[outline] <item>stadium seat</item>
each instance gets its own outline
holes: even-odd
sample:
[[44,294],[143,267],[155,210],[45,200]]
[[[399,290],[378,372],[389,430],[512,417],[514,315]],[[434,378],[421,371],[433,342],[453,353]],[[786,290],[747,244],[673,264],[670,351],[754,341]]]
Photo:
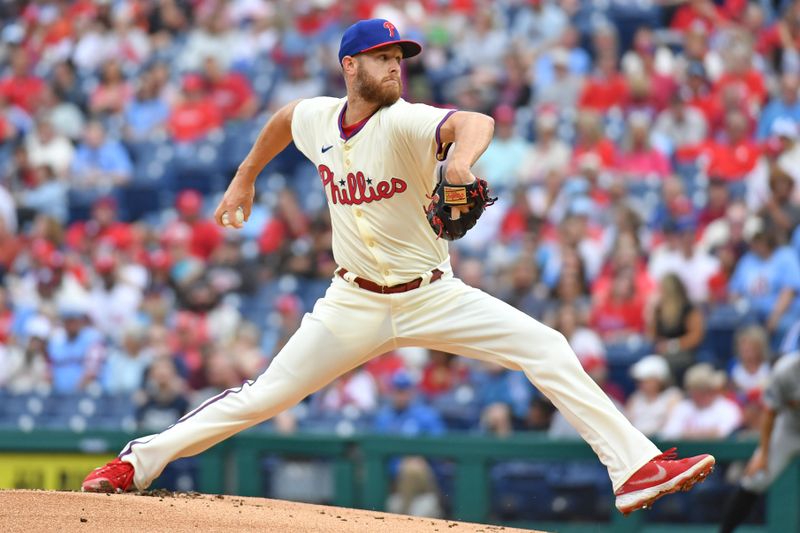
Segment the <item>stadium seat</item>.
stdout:
[[550,465],[540,462],[513,461],[495,464],[490,470],[491,514],[500,520],[506,521],[515,520],[548,520],[554,517],[552,505],[554,494],[547,481],[547,471]]

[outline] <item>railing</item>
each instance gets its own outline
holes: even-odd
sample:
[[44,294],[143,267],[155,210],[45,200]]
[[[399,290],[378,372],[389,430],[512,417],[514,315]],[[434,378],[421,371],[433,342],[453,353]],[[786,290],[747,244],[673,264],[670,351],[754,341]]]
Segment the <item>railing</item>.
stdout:
[[[275,455],[290,458],[325,458],[331,462],[334,476],[333,505],[382,510],[389,488],[389,478],[386,465],[389,458],[400,455],[419,455],[453,461],[455,465],[454,490],[452,501],[453,519],[480,522],[489,521],[489,469],[494,462],[521,459],[564,461],[569,460],[597,460],[592,450],[582,441],[554,441],[537,434],[528,434],[502,439],[481,436],[449,435],[438,438],[402,438],[372,435],[362,435],[345,438],[334,436],[304,435],[283,436],[253,432],[244,432],[199,455],[198,487],[202,492],[262,496],[262,471],[258,462],[263,455]],[[82,433],[38,431],[31,433],[0,431],[0,455],[68,452],[95,455],[115,453],[133,436],[116,432],[92,432]],[[767,496],[766,525],[741,528],[741,532],[800,532],[800,459],[795,461],[772,486]],[[676,526],[644,523],[645,513],[639,512],[625,518],[614,510],[610,512],[611,521],[604,523],[580,523],[544,522],[507,524],[562,531],[656,532],[674,530]],[[659,442],[662,449],[677,445],[682,455],[711,452],[721,462],[745,460],[751,456],[755,441]],[[714,532],[719,527],[713,524],[697,525],[681,524],[683,532]]]

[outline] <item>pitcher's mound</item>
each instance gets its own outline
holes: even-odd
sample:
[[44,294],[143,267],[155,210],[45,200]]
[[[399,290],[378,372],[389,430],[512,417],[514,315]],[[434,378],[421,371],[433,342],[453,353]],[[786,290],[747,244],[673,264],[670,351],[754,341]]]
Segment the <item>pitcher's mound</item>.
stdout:
[[165,532],[184,533],[246,531],[285,533],[426,533],[430,532],[453,533],[516,533],[524,530],[496,526],[412,517],[345,508],[305,504],[258,498],[177,493],[154,491],[146,495],[131,494],[113,495],[67,492],[15,490],[0,490],[0,531],[6,533],[67,532]]

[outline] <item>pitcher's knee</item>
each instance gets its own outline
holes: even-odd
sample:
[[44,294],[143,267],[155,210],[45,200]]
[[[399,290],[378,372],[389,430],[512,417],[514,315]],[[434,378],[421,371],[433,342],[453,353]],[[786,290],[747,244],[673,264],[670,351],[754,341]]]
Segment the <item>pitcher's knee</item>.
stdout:
[[524,341],[523,359],[521,366],[535,366],[538,372],[553,372],[557,373],[566,371],[579,364],[576,356],[565,336],[557,330],[546,328],[538,331],[528,336]]

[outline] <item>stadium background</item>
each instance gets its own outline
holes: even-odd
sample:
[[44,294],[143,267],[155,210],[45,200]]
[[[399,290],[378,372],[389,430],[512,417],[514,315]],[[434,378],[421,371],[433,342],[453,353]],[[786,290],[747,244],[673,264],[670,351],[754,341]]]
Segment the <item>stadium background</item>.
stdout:
[[[761,391],[770,366],[778,357],[795,356],[800,335],[800,1],[694,1],[661,6],[657,1],[135,1],[136,0],[3,2],[0,11],[0,425],[4,450],[62,450],[59,441],[77,443],[78,436],[159,431],[201,401],[261,372],[324,291],[335,268],[330,249],[330,225],[315,169],[290,147],[263,172],[251,221],[239,232],[218,230],[208,218],[226,185],[270,113],[292,99],[344,92],[335,50],[345,27],[359,18],[390,18],[405,37],[421,40],[424,54],[404,63],[407,99],[491,114],[497,122],[495,139],[476,168],[502,197],[465,239],[451,246],[455,273],[566,333],[586,369],[642,430],[660,439],[717,441],[733,446],[729,459],[747,458],[758,428]],[[391,353],[344,377],[279,417],[254,429],[256,443],[320,434],[333,442],[373,435],[440,438],[469,446],[470,436],[488,452],[533,438],[542,461],[506,460],[491,462],[486,521],[610,520],[610,486],[603,468],[580,451],[569,461],[557,440],[578,438],[522,375],[453,356],[412,349]],[[428,513],[453,517],[454,461],[388,460],[385,473],[395,501],[371,500],[376,506],[409,512],[409,492]],[[337,469],[330,460],[285,460],[286,449],[253,462],[265,482],[247,490],[262,495],[332,503]],[[0,455],[0,487],[77,488],[74,476],[101,461],[97,455]],[[714,523],[734,486],[742,461],[723,461],[715,475],[689,496],[674,496],[645,517],[649,523]],[[179,460],[163,476],[160,485],[185,491],[204,486],[200,459]],[[120,436],[63,446],[73,451],[113,453]],[[646,389],[669,373],[655,405],[642,401]],[[766,512],[763,505],[752,519],[759,524]]]

